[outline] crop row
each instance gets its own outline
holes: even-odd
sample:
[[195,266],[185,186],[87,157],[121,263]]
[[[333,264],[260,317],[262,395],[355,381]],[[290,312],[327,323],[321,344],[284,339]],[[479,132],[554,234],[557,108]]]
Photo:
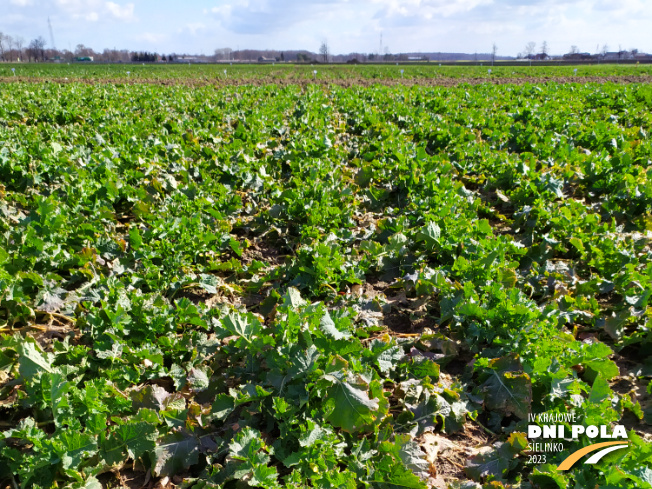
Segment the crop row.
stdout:
[[37,79],[74,80],[107,80],[131,82],[144,81],[177,81],[219,83],[223,82],[264,81],[268,83],[281,82],[297,82],[313,80],[363,81],[380,82],[385,80],[421,82],[431,80],[440,81],[462,79],[481,79],[489,82],[506,79],[533,79],[591,77],[649,77],[652,73],[651,65],[621,65],[615,64],[530,66],[526,62],[507,65],[486,63],[478,65],[441,65],[438,61],[420,64],[400,65],[396,64],[378,65],[266,64],[254,64],[226,63],[210,65],[161,64],[38,64],[0,64],[0,76],[4,81]]

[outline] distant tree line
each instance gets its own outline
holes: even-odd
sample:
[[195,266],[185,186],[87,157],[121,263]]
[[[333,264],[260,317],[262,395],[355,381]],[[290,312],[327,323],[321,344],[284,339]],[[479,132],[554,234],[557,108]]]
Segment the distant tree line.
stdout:
[[175,54],[164,55],[150,52],[110,49],[105,49],[99,52],[79,43],[74,50],[63,49],[59,51],[47,46],[46,40],[40,36],[26,43],[24,38],[5,34],[0,31],[0,62],[14,62],[21,61],[32,62],[53,61],[64,62],[87,61],[91,59],[96,62],[115,63],[144,62],[156,62],[160,61],[169,62],[175,61],[179,57]]
[[160,54],[155,52],[107,49],[100,52],[79,43],[74,50],[56,50],[48,46],[44,38],[40,36],[27,43],[20,36],[10,36],[0,32],[0,62],[30,61],[77,62],[90,61],[106,63],[196,62],[259,62],[288,62],[309,63],[332,62],[340,63],[347,62],[362,63],[366,62],[421,61],[441,61],[459,59],[471,59],[471,55],[460,53],[412,53],[392,54],[386,46],[383,53],[363,53],[355,52],[337,55],[331,53],[327,40],[322,40],[317,53],[306,50],[274,50],[240,49],[234,50],[228,47],[216,49],[213,55],[193,55],[173,53],[169,54]]
[[[650,58],[650,54],[640,53],[638,49],[634,48],[625,51],[621,46],[617,51],[610,51],[609,46],[605,44],[601,47],[597,45],[595,53],[581,52],[577,45],[572,45],[568,53],[563,54],[561,58],[565,60],[574,61],[608,61],[631,60],[641,59],[642,60]],[[547,41],[543,41],[539,49],[536,48],[536,43],[531,41],[527,43],[524,51],[518,53],[517,59],[541,60],[552,59],[549,53]]]
[[[240,49],[234,50],[228,47],[216,49],[213,55],[161,54],[155,52],[107,49],[99,52],[79,43],[74,50],[56,50],[48,46],[44,38],[40,36],[27,42],[21,36],[11,36],[0,32],[0,61],[11,62],[21,61],[38,62],[46,61],[63,62],[76,62],[91,61],[103,63],[132,63],[176,62],[180,63],[241,62],[288,62],[311,63],[334,62],[338,63],[441,61],[467,60],[471,61],[515,59],[508,56],[497,56],[497,48],[494,44],[490,53],[479,54],[430,52],[431,53],[408,53],[394,54],[385,46],[382,53],[352,53],[336,55],[332,54],[327,40],[322,40],[317,53],[306,50],[274,50]],[[636,49],[625,50],[619,47],[618,51],[610,51],[608,45],[597,46],[595,54],[580,51],[576,46],[572,46],[569,53],[563,55],[564,60],[594,60],[598,61],[652,59],[649,55],[640,52]],[[530,41],[518,55],[516,59],[544,60],[550,58],[547,41],[543,41],[538,49],[536,43]]]
[[19,61],[23,60],[32,61],[45,61],[49,57],[46,49],[46,42],[44,38],[40,36],[32,40],[25,47],[25,39],[19,36],[12,36],[0,32],[0,61]]
[[5,61],[16,61],[20,56],[23,51],[25,40],[21,36],[13,37],[0,32],[0,60]]
[[157,53],[143,52],[134,52],[131,58],[132,62],[154,62],[159,61],[160,57]]

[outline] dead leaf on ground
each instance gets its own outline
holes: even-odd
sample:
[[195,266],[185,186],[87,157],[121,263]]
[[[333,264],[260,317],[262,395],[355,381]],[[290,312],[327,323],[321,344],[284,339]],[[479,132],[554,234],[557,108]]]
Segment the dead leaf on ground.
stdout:
[[464,472],[464,466],[467,460],[478,453],[485,447],[489,446],[489,436],[472,423],[467,423],[462,431],[448,437],[438,433],[425,432],[418,440],[422,449],[426,454],[426,459],[429,463],[431,476],[428,481],[429,487],[440,489],[447,489],[450,483],[457,480],[466,480],[467,478]]

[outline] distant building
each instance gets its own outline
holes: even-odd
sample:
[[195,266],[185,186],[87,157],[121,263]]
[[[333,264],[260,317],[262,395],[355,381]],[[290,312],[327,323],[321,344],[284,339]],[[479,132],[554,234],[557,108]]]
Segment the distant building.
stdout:
[[260,56],[258,59],[258,62],[261,63],[273,63],[277,61],[276,58],[272,58]]
[[94,57],[92,56],[79,56],[74,58],[74,61],[79,62],[92,62],[94,61]]
[[192,64],[201,63],[208,63],[209,61],[208,57],[204,56],[194,56],[180,55],[182,56],[177,56],[172,59],[176,63],[194,63]]
[[604,60],[616,60],[625,59],[624,54],[626,53],[622,51],[620,52],[609,52],[603,53],[602,58]]
[[531,60],[546,60],[550,59],[550,55],[549,57],[546,53],[541,53],[537,54],[532,54],[526,55],[524,59]]
[[606,52],[601,55],[601,59],[606,61],[610,61],[630,59],[635,59],[636,57],[635,53],[628,51],[623,51],[616,52]]
[[578,61],[579,60],[591,60],[593,57],[590,53],[586,52],[582,53],[568,53],[563,55],[563,59],[566,60]]

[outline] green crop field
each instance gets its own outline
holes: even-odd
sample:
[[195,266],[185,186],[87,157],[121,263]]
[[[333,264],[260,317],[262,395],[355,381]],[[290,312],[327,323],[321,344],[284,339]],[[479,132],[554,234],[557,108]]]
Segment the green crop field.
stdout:
[[226,63],[213,65],[186,64],[71,64],[13,64],[7,63],[0,65],[0,80],[5,81],[55,80],[59,82],[80,80],[91,81],[106,80],[136,83],[143,82],[185,81],[193,84],[204,83],[295,83],[304,81],[331,82],[362,81],[378,82],[391,81],[444,83],[465,80],[479,80],[485,82],[501,82],[514,79],[529,79],[565,78],[586,81],[596,78],[623,77],[635,80],[639,78],[648,82],[652,72],[652,65],[618,64],[541,66],[531,66],[526,62],[507,64],[486,62],[481,66],[448,65],[432,62],[420,64],[351,65],[267,64],[230,64]]
[[[652,356],[652,248],[652,86],[646,83],[482,83],[445,87],[419,85],[272,83],[277,72],[310,79],[312,67],[260,67],[16,66],[17,82],[4,64],[0,89],[0,486],[10,488],[335,488],[652,488]],[[557,452],[536,450],[528,436],[531,415],[561,416],[574,414],[572,424],[625,428],[630,447],[612,452],[596,465],[578,463],[566,472],[556,468],[571,452],[606,439],[580,434]],[[372,80],[374,73],[400,79],[399,67],[317,67],[319,77],[329,68],[333,77]],[[463,79],[486,75],[486,68],[408,66],[403,76],[412,78],[444,72]],[[215,80],[225,68],[242,84],[120,83],[117,78]],[[578,67],[581,76],[649,76],[649,67]],[[533,76],[572,76],[572,67],[550,67]],[[51,82],[47,78],[95,79],[95,83]],[[512,76],[513,67],[497,67],[491,76]]]

